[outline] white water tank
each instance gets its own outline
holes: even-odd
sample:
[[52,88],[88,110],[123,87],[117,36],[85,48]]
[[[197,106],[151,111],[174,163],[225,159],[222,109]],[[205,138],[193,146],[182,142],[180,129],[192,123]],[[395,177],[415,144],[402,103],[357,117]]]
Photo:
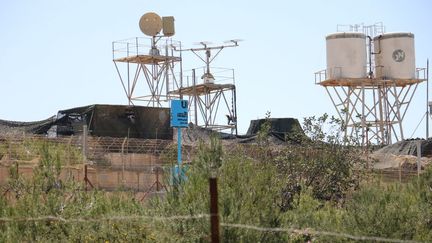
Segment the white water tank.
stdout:
[[367,75],[366,68],[367,70],[366,40],[366,36],[361,33],[350,33],[343,32],[339,33],[336,33],[326,36],[327,67],[327,79],[356,78],[365,78]]
[[410,33],[388,33],[374,37],[375,66],[376,78],[383,79],[415,79],[415,61],[414,38],[414,34]]

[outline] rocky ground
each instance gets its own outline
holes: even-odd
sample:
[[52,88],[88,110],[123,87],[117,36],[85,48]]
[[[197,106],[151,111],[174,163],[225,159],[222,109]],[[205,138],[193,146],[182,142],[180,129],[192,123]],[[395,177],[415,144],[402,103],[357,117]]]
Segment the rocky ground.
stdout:
[[373,152],[370,157],[375,160],[374,168],[379,169],[395,168],[412,169],[416,170],[417,166],[417,144],[420,143],[420,162],[422,169],[427,165],[432,163],[432,139],[425,140],[423,139],[412,139],[408,140],[400,141],[399,142],[386,146]]

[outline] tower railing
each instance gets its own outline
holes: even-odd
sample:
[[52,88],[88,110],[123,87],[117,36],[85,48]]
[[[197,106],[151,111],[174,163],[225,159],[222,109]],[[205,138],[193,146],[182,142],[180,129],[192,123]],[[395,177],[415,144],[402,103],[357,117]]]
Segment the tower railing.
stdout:
[[[183,87],[190,87],[194,85],[204,84],[205,83],[203,79],[201,79],[201,74],[202,76],[205,72],[205,66],[201,67],[200,67],[189,70],[183,71]],[[218,67],[212,67],[211,72],[215,79],[212,83],[219,84],[235,84],[234,75],[234,69]],[[195,84],[193,82],[193,70],[195,70],[197,76],[196,79],[197,80]]]
[[[112,52],[114,60],[120,58],[142,55],[149,55],[151,48],[152,38],[140,37],[134,37],[132,38],[125,39],[112,42]],[[176,41],[171,39],[167,39],[156,43],[156,48],[160,51],[160,55],[163,56],[167,55],[172,56],[176,56],[173,49],[180,48],[181,44],[180,41]]]

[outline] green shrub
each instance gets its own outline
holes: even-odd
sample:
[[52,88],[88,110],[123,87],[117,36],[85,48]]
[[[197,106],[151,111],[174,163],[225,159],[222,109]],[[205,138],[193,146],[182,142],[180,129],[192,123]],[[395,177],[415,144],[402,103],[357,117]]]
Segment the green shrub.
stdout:
[[[318,231],[340,232],[360,236],[371,236],[432,242],[432,167],[410,184],[391,184],[385,187],[364,183],[359,187],[361,176],[356,171],[362,164],[355,149],[337,144],[312,143],[301,146],[287,146],[281,151],[276,151],[270,146],[254,151],[259,154],[251,155],[246,148],[239,145],[224,150],[219,139],[213,138],[207,143],[202,143],[192,164],[187,172],[187,179],[175,190],[170,189],[165,198],[154,198],[143,205],[134,199],[134,195],[122,192],[85,191],[82,184],[67,180],[60,180],[60,167],[65,165],[64,147],[54,145],[49,143],[39,144],[34,153],[41,157],[32,179],[24,178],[12,166],[10,179],[7,186],[10,190],[9,200],[0,195],[0,218],[35,218],[49,215],[66,219],[62,221],[51,220],[0,222],[0,242],[40,241],[44,242],[85,241],[158,242],[208,242],[210,233],[209,217],[178,219],[169,218],[159,221],[147,220],[139,216],[165,216],[209,214],[209,177],[217,174],[218,181],[220,222],[231,224],[241,224],[267,228],[306,229],[311,228]],[[302,232],[275,232],[223,226],[221,230],[222,242],[304,242],[310,240],[320,242],[352,242],[349,238],[321,235],[315,235]],[[127,220],[105,219],[118,216],[135,217]]]
[[344,221],[345,225],[355,233],[362,235],[377,236],[401,239],[412,239],[415,233],[416,225],[418,221],[419,210],[418,205],[418,196],[402,191],[402,186],[398,186],[390,186],[384,189],[372,187],[364,188],[353,195],[353,197],[347,205],[347,214]]
[[[146,213],[139,202],[132,199],[133,195],[122,193],[114,193],[108,194],[98,191],[84,192],[83,185],[68,180],[60,181],[61,153],[57,147],[48,143],[40,144],[40,153],[41,158],[38,166],[34,171],[34,176],[30,179],[21,177],[14,168],[10,169],[12,173],[7,186],[13,199],[8,201],[2,194],[0,198],[0,217],[30,219],[27,221],[0,222],[0,242],[20,242],[24,241],[31,242],[98,241],[140,241],[145,240],[152,241],[154,237],[147,224],[141,220],[121,221],[109,220],[91,221],[100,218],[121,215],[142,215]],[[31,220],[31,219],[46,216],[52,216],[66,219],[66,221],[52,220]],[[83,221],[67,221],[78,218]]]
[[[257,225],[265,227],[277,227],[281,226],[279,217],[281,200],[279,190],[281,186],[276,174],[275,167],[270,164],[262,164],[245,156],[234,149],[228,154],[222,152],[220,141],[214,139],[208,144],[201,143],[197,158],[193,163],[188,174],[188,180],[183,184],[178,196],[168,194],[166,200],[153,200],[152,205],[158,209],[158,213],[162,215],[194,215],[204,213],[209,213],[209,177],[212,173],[218,175],[219,207],[221,221],[228,223],[237,223]],[[177,224],[163,225],[163,230],[169,230],[168,235],[180,240],[187,236],[188,241],[208,241],[210,227],[208,219],[182,222]],[[220,233],[225,242],[243,242],[260,241],[279,242],[285,238],[284,234],[251,231],[233,228],[223,228]]]
[[361,235],[377,236],[398,239],[430,241],[432,239],[431,214],[431,201],[422,199],[422,191],[419,192],[417,182],[407,184],[394,184],[381,187],[369,185],[354,193],[352,199],[346,204],[346,215],[344,219],[344,225],[347,230],[353,233]]

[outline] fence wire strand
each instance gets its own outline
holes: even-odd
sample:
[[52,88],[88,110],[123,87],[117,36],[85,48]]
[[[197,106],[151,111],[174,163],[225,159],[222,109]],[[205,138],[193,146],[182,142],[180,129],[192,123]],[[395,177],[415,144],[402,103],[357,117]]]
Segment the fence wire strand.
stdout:
[[358,236],[345,233],[341,233],[325,231],[321,231],[315,230],[311,228],[304,229],[286,228],[272,228],[260,227],[249,225],[239,224],[221,223],[221,227],[238,228],[249,230],[252,230],[264,232],[278,232],[293,233],[309,235],[334,236],[333,237],[343,238],[361,241],[372,241],[381,242],[404,243],[418,243],[418,241],[407,240],[393,239],[379,237],[369,236]]
[[181,215],[165,217],[159,216],[114,216],[95,218],[66,218],[55,216],[46,216],[26,218],[0,218],[0,222],[25,222],[46,221],[58,221],[66,223],[75,223],[90,222],[113,221],[118,221],[139,220],[160,221],[164,221],[185,220],[196,219],[209,218],[211,215],[203,214],[199,214],[195,215]]
[[[211,214],[197,214],[195,215],[179,215],[163,217],[165,216],[111,216],[96,218],[66,218],[55,216],[45,216],[25,218],[23,217],[9,218],[1,217],[0,222],[6,223],[11,222],[24,222],[47,221],[57,221],[65,223],[86,223],[91,222],[114,221],[146,220],[151,221],[165,221],[186,220],[210,218]],[[395,239],[371,236],[361,236],[344,233],[325,231],[321,231],[310,228],[303,229],[289,228],[277,228],[261,227],[252,225],[228,223],[222,223],[219,225],[224,228],[234,228],[264,232],[273,232],[292,233],[304,235],[311,235],[328,236],[349,239],[359,241],[391,242],[392,243],[417,243],[419,241]]]

